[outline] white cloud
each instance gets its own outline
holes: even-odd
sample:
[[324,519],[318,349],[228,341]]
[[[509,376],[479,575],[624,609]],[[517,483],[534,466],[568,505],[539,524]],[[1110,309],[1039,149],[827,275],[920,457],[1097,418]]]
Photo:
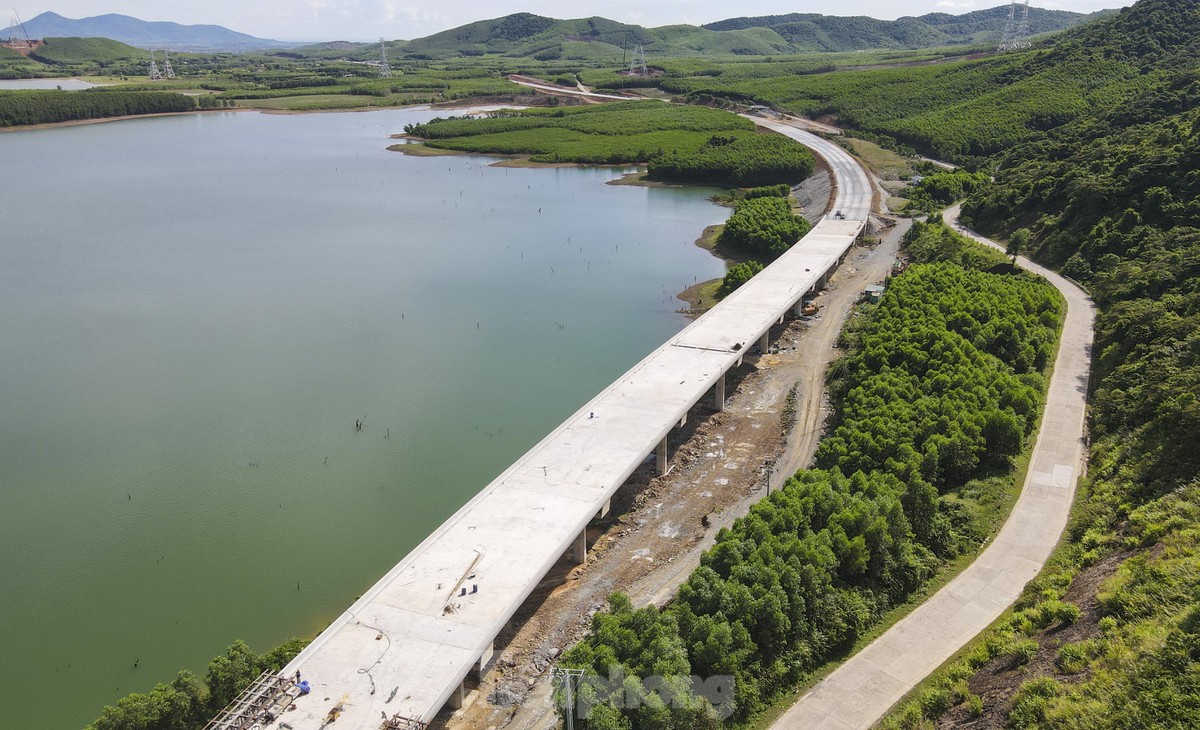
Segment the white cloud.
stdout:
[[407,21],[413,23],[440,23],[448,20],[444,15],[439,12],[430,10],[423,10],[419,8],[410,6],[399,7],[400,12]]

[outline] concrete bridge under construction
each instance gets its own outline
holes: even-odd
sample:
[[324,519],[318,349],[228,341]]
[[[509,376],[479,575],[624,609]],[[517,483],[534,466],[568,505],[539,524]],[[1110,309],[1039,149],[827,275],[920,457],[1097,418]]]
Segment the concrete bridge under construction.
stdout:
[[[821,155],[832,169],[838,189],[829,214],[783,256],[626,372],[510,466],[387,573],[282,670],[283,678],[300,673],[312,692],[286,700],[296,707],[279,717],[280,727],[315,730],[336,719],[336,728],[422,728],[445,706],[463,702],[463,680],[473,671],[484,671],[492,655],[494,639],[553,566],[568,554],[582,562],[587,550],[586,527],[606,511],[614,494],[652,453],[661,472],[667,466],[672,430],[685,423],[693,406],[709,396],[723,410],[726,374],[757,348],[766,353],[770,330],[824,286],[864,228],[873,202],[870,182],[858,163],[837,145],[783,123],[755,119],[759,124],[799,140]],[[240,724],[237,711],[223,713],[210,728],[256,727]],[[272,679],[262,687],[291,685]],[[263,703],[274,690],[264,689]]]

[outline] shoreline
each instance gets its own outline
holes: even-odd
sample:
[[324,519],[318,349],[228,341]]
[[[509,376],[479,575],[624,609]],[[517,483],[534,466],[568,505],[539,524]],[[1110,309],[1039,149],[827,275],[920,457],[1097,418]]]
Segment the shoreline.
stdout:
[[[645,163],[589,164],[570,162],[541,163],[529,161],[530,155],[506,155],[494,153],[479,153],[428,147],[422,143],[403,142],[387,146],[387,150],[418,157],[463,156],[480,156],[500,158],[488,166],[500,168],[552,169],[569,167],[610,169],[636,167],[634,171],[625,173],[604,183],[608,185],[662,188],[679,188],[690,187],[686,184],[647,180]],[[456,105],[448,103],[432,105],[426,104],[389,107],[369,107],[321,110],[285,110],[250,107],[236,107],[138,115],[127,115],[0,128],[0,133],[45,130],[150,118],[188,116],[203,114],[256,112],[269,115],[295,115],[366,112],[405,109],[410,111],[447,109],[488,111],[493,106],[489,104]],[[674,311],[691,319],[698,317],[718,302],[714,295],[722,280],[718,278],[692,285],[676,293],[674,297],[687,305]],[[727,268],[740,260],[717,252],[715,237],[724,224],[718,224],[704,229],[694,243],[725,263]],[[419,140],[411,135],[400,133],[389,136],[394,140]],[[704,307],[706,300],[712,303]]]
[[0,133],[10,133],[28,131],[36,131],[60,128],[151,118],[173,117],[219,113],[258,111],[251,108],[234,107],[230,108],[196,110],[181,112],[169,112],[135,115],[127,115],[87,119],[71,120],[30,125],[17,125],[6,127],[0,127]]
[[[393,106],[374,106],[303,110],[294,110],[255,106],[239,106],[210,109],[198,109],[187,111],[91,118],[29,125],[17,125],[6,127],[0,127],[0,133],[10,132],[31,131],[150,118],[210,114],[220,112],[255,112],[271,115],[296,115],[369,112],[396,110],[477,110],[481,112],[504,108],[523,108],[518,106],[508,105],[497,99],[489,100],[488,96],[470,100],[457,100],[432,104],[426,103],[397,105]],[[392,135],[397,139],[405,135]],[[87,81],[97,86],[105,85]]]
[[[696,283],[676,294],[676,298],[686,303],[686,307],[675,310],[691,319],[696,319],[720,302],[717,294],[723,281],[723,277]],[[715,224],[706,227],[694,242],[696,247],[706,250],[710,255],[723,261],[727,270],[733,265],[745,260],[729,256],[717,250],[717,240],[725,224]]]

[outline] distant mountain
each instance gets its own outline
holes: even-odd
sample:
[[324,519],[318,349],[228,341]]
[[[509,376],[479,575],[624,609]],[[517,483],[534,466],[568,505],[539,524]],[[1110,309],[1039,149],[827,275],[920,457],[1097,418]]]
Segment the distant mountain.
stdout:
[[[907,49],[966,44],[987,43],[998,41],[1007,19],[1010,5],[1001,6],[957,15],[933,13],[917,17],[902,17],[893,21],[882,20],[861,16],[854,17],[832,16],[809,13],[734,18],[704,25],[706,29],[721,31],[744,30],[754,28],[773,30],[800,51],[846,51],[885,48]],[[1037,34],[1063,30],[1112,11],[1102,11],[1086,14],[1033,7],[1029,9],[1030,34]]]
[[479,21],[401,44],[400,50],[414,56],[427,56],[499,54],[514,57],[533,57],[544,60],[621,56],[624,51],[632,52],[637,45],[642,45],[647,53],[658,55],[691,56],[713,54],[768,55],[789,52],[789,44],[774,31],[758,28],[728,32],[717,32],[693,26],[681,25],[650,29],[597,17],[569,20],[559,20],[527,13],[518,13],[499,18]]
[[[848,51],[866,49],[908,49],[998,42],[1007,19],[1008,5],[956,16],[942,13],[886,21],[863,17],[847,17],[804,14],[735,18],[702,26],[676,25],[649,29],[597,17],[561,21],[524,12],[475,22],[412,41],[392,43],[392,49],[418,59],[497,54],[512,57],[532,57],[544,60],[607,60],[628,55],[639,44],[650,56],[757,55],[820,51]],[[1101,13],[1086,14],[1030,8],[1029,22],[1031,34],[1062,30],[1079,24]]]
[[[229,51],[236,52],[284,48],[293,45],[277,41],[258,38],[215,25],[183,25],[171,22],[147,22],[126,15],[109,14],[75,20],[64,17],[52,12],[46,12],[24,23],[25,31],[31,38],[64,37],[97,37],[106,38],[141,48],[166,48],[170,50],[200,52]],[[20,28],[11,27],[0,33],[4,37],[23,37]]]

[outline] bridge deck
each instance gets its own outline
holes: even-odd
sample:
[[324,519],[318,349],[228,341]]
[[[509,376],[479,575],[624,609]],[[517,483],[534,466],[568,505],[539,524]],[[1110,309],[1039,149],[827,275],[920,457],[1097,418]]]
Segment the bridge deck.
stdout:
[[554,430],[451,517],[362,596],[283,670],[286,677],[300,671],[312,686],[312,693],[299,699],[285,721],[296,730],[319,729],[332,708],[342,705],[338,726],[373,729],[395,714],[428,722],[445,705],[506,623],[621,485],[716,382],[746,354],[762,336],[836,267],[863,228],[871,206],[870,182],[855,161],[838,146],[789,125],[754,120],[811,147],[831,165],[839,187],[833,208],[844,212],[846,220],[825,219],[788,252],[632,368]]
[[840,260],[862,228],[862,221],[823,221],[793,249],[627,372],[531,449],[417,547],[354,604],[283,671],[288,676],[299,670],[314,688],[285,719],[294,729],[317,728],[336,703],[344,704],[339,725],[371,727],[396,713],[429,721],[446,702],[512,615],[620,486],[715,383]]

